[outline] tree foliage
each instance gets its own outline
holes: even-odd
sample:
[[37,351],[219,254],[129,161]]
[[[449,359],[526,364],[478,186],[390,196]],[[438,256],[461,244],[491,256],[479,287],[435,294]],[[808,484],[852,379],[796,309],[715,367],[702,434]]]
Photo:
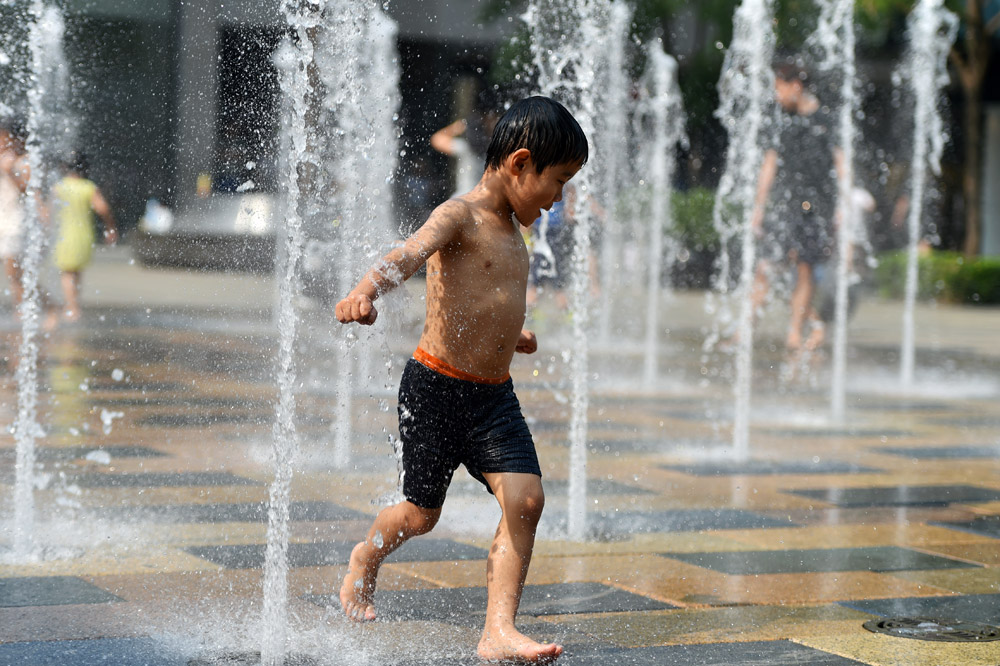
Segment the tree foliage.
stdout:
[[[667,51],[678,55],[680,84],[688,120],[692,153],[713,149],[711,135],[719,133],[713,115],[718,103],[716,87],[726,49],[732,38],[732,18],[740,0],[627,0],[634,8],[633,34],[639,40],[662,37]],[[964,112],[962,123],[964,141],[963,196],[965,203],[965,250],[970,256],[979,252],[982,140],[982,105],[983,85],[994,46],[993,38],[1000,33],[1000,14],[985,16],[991,0],[945,0],[945,6],[960,17],[962,25],[959,37],[950,55],[953,72],[963,92]],[[859,44],[870,51],[897,51],[903,38],[907,16],[918,0],[856,0],[856,19],[860,29]],[[816,0],[775,0],[775,24],[778,50],[795,51],[801,49],[815,26]],[[485,4],[486,18],[521,14],[528,0],[488,0]],[[507,59],[519,49],[508,46],[502,56]],[[512,71],[509,67],[504,72],[505,77]]]

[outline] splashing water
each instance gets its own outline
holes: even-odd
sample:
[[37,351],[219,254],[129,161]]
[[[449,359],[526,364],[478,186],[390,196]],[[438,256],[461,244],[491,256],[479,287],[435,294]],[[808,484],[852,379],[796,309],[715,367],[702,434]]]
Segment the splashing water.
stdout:
[[620,271],[623,261],[621,256],[628,217],[620,213],[616,201],[623,182],[629,172],[628,163],[629,153],[621,148],[629,143],[627,134],[629,110],[628,105],[629,84],[626,57],[632,14],[631,8],[624,3],[613,3],[610,10],[609,23],[605,36],[608,61],[604,80],[600,85],[605,97],[602,131],[594,140],[602,160],[601,176],[603,180],[599,194],[605,205],[607,218],[603,223],[604,240],[601,246],[600,261],[600,278],[601,290],[599,304],[598,341],[606,347],[612,344],[612,323],[617,321],[613,309],[614,300],[612,296],[620,285]]
[[719,235],[721,249],[714,287],[724,299],[731,294],[731,254],[737,247],[740,252],[740,275],[736,292],[740,307],[738,317],[734,323],[727,302],[703,346],[706,351],[712,349],[720,338],[720,325],[736,323],[736,379],[734,383],[735,411],[733,427],[734,456],[744,460],[748,455],[753,332],[752,288],[756,258],[754,231],[751,224],[758,176],[763,154],[761,142],[767,116],[773,105],[774,76],[770,65],[774,49],[774,37],[772,25],[773,7],[771,0],[744,0],[734,15],[733,40],[726,54],[719,85],[720,106],[716,114],[729,134],[724,171],[718,187],[713,213],[713,224]]
[[278,666],[283,663],[287,651],[288,553],[290,511],[289,506],[293,459],[299,444],[294,421],[296,375],[293,356],[298,318],[293,304],[299,291],[299,264],[303,249],[303,219],[300,211],[302,188],[300,173],[316,162],[310,151],[307,124],[311,87],[308,71],[314,46],[310,33],[316,26],[316,15],[296,2],[289,2],[283,6],[288,25],[297,37],[296,47],[286,42],[275,58],[285,105],[285,139],[287,199],[285,217],[284,260],[279,284],[278,315],[279,348],[277,362],[278,398],[272,436],[275,477],[270,487],[264,577],[264,593],[262,617],[261,665]]
[[107,435],[112,432],[113,424],[114,420],[122,418],[125,416],[124,412],[118,411],[112,411],[101,408],[100,417],[102,424],[102,429],[104,434]]
[[649,251],[643,384],[651,389],[657,377],[657,357],[660,339],[660,325],[659,316],[661,292],[661,277],[664,271],[664,258],[671,266],[676,252],[671,247],[665,258],[664,241],[666,231],[673,226],[672,209],[669,204],[675,163],[675,147],[684,137],[684,116],[681,106],[680,90],[677,81],[677,62],[664,52],[660,43],[651,43],[648,48],[648,63],[643,85],[645,96],[639,105],[636,116],[641,128],[645,127],[645,134],[650,139],[641,141],[640,164],[647,165],[651,187],[651,205],[649,211],[648,247]]
[[907,36],[908,44],[902,73],[912,92],[914,103],[914,148],[910,178],[910,207],[907,220],[908,238],[904,312],[902,326],[900,379],[903,387],[913,387],[915,362],[914,307],[917,292],[918,264],[918,248],[926,182],[926,171],[928,167],[934,175],[940,175],[940,161],[947,135],[940,112],[941,92],[949,80],[947,65],[948,54],[957,35],[958,19],[953,13],[944,8],[942,0],[920,0],[908,18]]
[[820,15],[817,28],[811,39],[822,49],[823,55],[820,68],[837,71],[841,93],[838,121],[838,144],[842,153],[842,163],[837,175],[838,211],[840,222],[837,231],[837,261],[831,389],[831,416],[834,422],[843,422],[845,406],[846,382],[846,327],[848,307],[848,290],[851,277],[851,246],[854,235],[852,226],[858,222],[854,219],[851,201],[854,184],[854,160],[857,131],[855,119],[859,102],[856,83],[855,33],[853,20],[854,0],[823,0],[820,4]]
[[37,0],[30,5],[29,14],[31,24],[28,35],[30,54],[32,87],[28,91],[29,112],[27,125],[28,137],[27,146],[30,169],[30,180],[25,198],[26,212],[23,234],[24,249],[21,259],[23,298],[20,308],[22,326],[16,373],[18,392],[18,414],[13,428],[16,445],[14,506],[14,551],[16,559],[27,559],[33,555],[34,510],[35,441],[45,434],[37,419],[38,387],[38,337],[41,309],[39,284],[44,242],[39,203],[49,182],[48,165],[43,153],[49,147],[42,142],[53,135],[53,110],[63,108],[66,101],[65,64],[62,47],[64,24],[61,12]]
[[[346,293],[358,276],[358,266],[370,264],[374,256],[383,252],[391,231],[389,224],[391,199],[389,191],[396,166],[398,132],[393,122],[398,104],[398,63],[394,52],[396,25],[378,9],[360,0],[326,1],[304,4],[289,1],[284,7],[285,18],[297,37],[296,44],[286,43],[276,58],[286,104],[285,125],[288,191],[284,269],[279,288],[279,396],[274,433],[275,479],[271,489],[264,594],[262,665],[282,664],[288,650],[287,563],[290,488],[293,460],[299,444],[294,422],[296,377],[294,355],[298,318],[293,305],[300,286],[299,271],[308,235],[312,247],[328,253],[329,265],[337,267],[336,283],[339,293]],[[368,343],[350,348],[344,341],[338,372],[334,464],[343,467],[350,461],[352,396],[356,388],[355,367],[365,378],[375,373],[356,357],[355,348],[370,354],[374,346]]]
[[[603,0],[532,0],[523,18],[531,34],[531,49],[539,91],[567,105],[588,137],[594,150],[599,149],[593,140],[604,105],[600,83],[607,69],[608,56],[606,39],[611,3]],[[587,491],[586,487],[588,407],[590,284],[591,230],[594,224],[593,198],[598,191],[595,170],[583,168],[574,179],[575,203],[572,210],[574,247],[571,260],[570,305],[572,312],[572,352],[570,360],[571,394],[569,485],[568,498],[568,534],[571,539],[583,540],[587,532]],[[601,159],[592,152],[591,161]]]
[[[395,23],[373,4],[353,0],[340,3],[325,15],[316,58],[319,75],[327,95],[324,104],[329,130],[323,142],[323,159],[340,181],[340,187],[329,193],[329,207],[338,218],[328,245],[331,264],[337,267],[335,281],[339,294],[347,294],[367,267],[387,251],[394,232],[388,221],[394,219],[391,203],[391,186],[397,164],[399,131],[394,123],[399,105],[399,64],[395,49],[397,29]],[[335,467],[345,467],[351,460],[353,395],[360,388],[374,390],[374,355],[384,337],[385,326],[346,329],[341,341],[336,393],[338,398],[333,426]],[[360,336],[362,344],[349,344],[348,336]]]

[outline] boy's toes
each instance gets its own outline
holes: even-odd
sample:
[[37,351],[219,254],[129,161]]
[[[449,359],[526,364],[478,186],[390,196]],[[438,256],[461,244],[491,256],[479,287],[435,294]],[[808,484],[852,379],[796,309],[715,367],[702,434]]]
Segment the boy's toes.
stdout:
[[370,604],[355,602],[348,602],[344,608],[346,616],[352,621],[357,622],[370,622],[376,619],[374,607]]

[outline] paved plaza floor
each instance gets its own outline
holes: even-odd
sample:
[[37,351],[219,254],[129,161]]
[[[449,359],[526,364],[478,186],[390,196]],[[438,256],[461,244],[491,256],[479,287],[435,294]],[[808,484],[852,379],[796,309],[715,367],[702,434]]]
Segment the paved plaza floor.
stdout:
[[[543,308],[534,318],[541,336],[537,355],[517,358],[513,379],[537,444],[547,501],[518,619],[523,632],[567,647],[560,664],[633,664],[1000,665],[1000,309],[923,305],[918,310],[916,383],[903,388],[897,376],[900,304],[866,299],[850,325],[846,417],[830,418],[829,352],[790,365],[780,349],[780,317],[766,320],[756,345],[749,451],[739,456],[732,447],[732,358],[700,350],[708,319],[701,294],[680,294],[665,301],[657,380],[645,385],[641,328],[627,323],[609,340],[592,339],[588,383],[586,539],[568,538],[572,343],[566,314]],[[277,336],[269,315],[276,292],[270,278],[143,269],[121,251],[102,254],[86,277],[84,322],[56,329],[41,342],[37,490],[31,557],[12,555],[15,441],[5,428],[0,444],[0,666],[199,666],[259,663],[268,491],[271,482]],[[349,392],[340,383],[345,352],[342,332],[321,304],[301,302],[296,355],[296,430],[299,442],[291,495],[287,625],[291,643],[287,664],[477,664],[475,649],[485,610],[485,560],[499,513],[491,496],[460,468],[437,529],[406,544],[384,565],[375,599],[382,619],[361,628],[342,618],[336,596],[350,550],[380,508],[397,497],[395,381],[419,334],[419,285],[410,286],[410,298],[385,303],[382,333],[346,342],[350,350],[370,349]],[[0,377],[0,424],[12,424],[17,414],[16,355],[19,328],[9,315],[0,315],[5,370]]]

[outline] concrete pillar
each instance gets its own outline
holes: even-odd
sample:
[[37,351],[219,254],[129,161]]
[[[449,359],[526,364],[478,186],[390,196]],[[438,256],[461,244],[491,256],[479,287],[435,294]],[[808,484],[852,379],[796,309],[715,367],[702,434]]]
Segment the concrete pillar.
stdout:
[[176,142],[177,160],[177,205],[181,210],[195,198],[199,173],[211,173],[214,157],[218,87],[218,61],[217,4],[186,0],[180,2],[177,104],[176,114],[177,122]]
[[1000,104],[985,104],[984,115],[984,153],[982,177],[982,235],[981,254],[986,255],[1000,256]]

